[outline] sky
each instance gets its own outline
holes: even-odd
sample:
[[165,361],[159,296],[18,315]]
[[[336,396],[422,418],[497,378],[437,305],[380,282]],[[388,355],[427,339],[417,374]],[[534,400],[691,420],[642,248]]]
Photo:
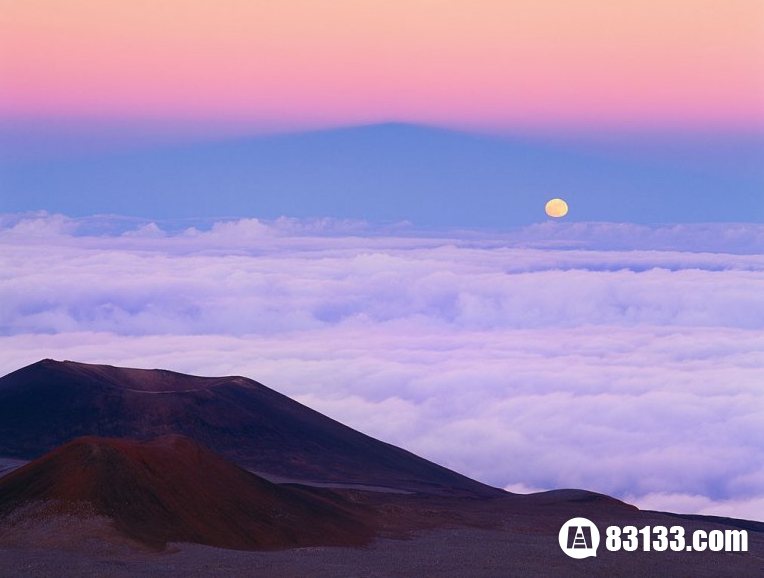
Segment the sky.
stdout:
[[0,181],[6,194],[0,198],[0,213],[46,210],[81,217],[99,213],[158,219],[183,219],[204,217],[315,218],[329,217],[384,222],[408,221],[419,227],[509,227],[535,224],[545,218],[543,207],[550,197],[564,197],[570,205],[567,221],[626,221],[638,223],[696,222],[764,222],[764,138],[686,138],[674,143],[662,141],[664,155],[657,146],[629,151],[611,151],[609,146],[554,143],[527,137],[502,138],[400,123],[391,123],[281,135],[256,137],[64,159],[0,161]]
[[[0,0],[0,213],[44,210],[80,217],[92,214],[119,214],[156,219],[200,217],[339,218],[411,222],[418,226],[501,227],[532,224],[538,214],[530,207],[556,196],[571,199],[570,219],[650,223],[719,221],[764,222],[764,11],[760,0],[656,0],[610,3],[593,0],[415,0],[399,2],[332,0],[160,0],[139,3],[120,0]],[[436,140],[421,127],[453,130]],[[419,127],[423,130],[382,130],[384,126]],[[476,141],[481,134],[507,141]],[[350,126],[359,133],[341,136]]]
[[[646,0],[610,3],[597,0],[278,0],[151,0],[0,0],[0,374],[45,358],[251,377],[349,425],[489,483],[517,491],[577,487],[604,492],[648,508],[764,519],[764,356],[764,41],[764,4],[758,0]],[[568,199],[571,212],[559,222],[545,218],[543,205],[551,196]]]
[[402,3],[379,0],[155,0],[149,3],[118,0],[1,0],[0,5],[0,119],[84,124],[152,121],[187,126],[194,124],[265,131],[396,121],[501,130],[621,129],[761,130],[764,126],[764,7],[759,0],[647,0],[613,3],[596,0],[410,0]]

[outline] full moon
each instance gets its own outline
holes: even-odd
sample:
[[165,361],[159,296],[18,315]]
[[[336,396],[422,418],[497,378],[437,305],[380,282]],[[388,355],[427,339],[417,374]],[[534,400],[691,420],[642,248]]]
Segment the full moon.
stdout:
[[563,200],[559,198],[553,198],[546,203],[545,210],[546,214],[551,217],[556,218],[560,218],[566,215],[568,211],[568,207],[567,203]]

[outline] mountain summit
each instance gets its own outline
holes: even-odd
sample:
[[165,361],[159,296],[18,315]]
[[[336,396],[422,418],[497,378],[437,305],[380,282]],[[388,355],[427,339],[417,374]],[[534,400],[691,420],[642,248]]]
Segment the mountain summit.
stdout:
[[334,492],[273,484],[228,462],[186,437],[170,435],[143,442],[92,437],[78,438],[0,479],[0,517],[24,506],[24,518],[40,519],[49,514],[69,514],[80,518],[84,512],[112,520],[117,531],[130,538],[155,547],[163,547],[169,542],[193,542],[228,548],[265,550],[318,545],[363,545],[371,539],[372,531],[366,520],[370,515],[361,507],[351,504]]
[[397,490],[445,495],[502,495],[502,491],[480,483],[401,449],[358,432],[254,381],[243,377],[200,377],[162,370],[131,369],[46,359],[0,378],[0,456],[33,459],[77,437],[94,436],[143,440],[171,434],[180,434],[193,439],[236,464],[267,476],[336,485],[379,486]]

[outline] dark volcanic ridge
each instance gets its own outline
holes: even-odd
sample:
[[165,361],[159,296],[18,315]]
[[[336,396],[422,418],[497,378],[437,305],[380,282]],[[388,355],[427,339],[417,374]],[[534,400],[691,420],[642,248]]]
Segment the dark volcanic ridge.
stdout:
[[36,504],[50,507],[40,509],[45,517],[73,515],[100,516],[111,520],[116,530],[128,538],[153,547],[163,548],[168,542],[190,542],[232,549],[271,550],[306,546],[360,546],[369,542],[373,534],[370,509],[350,502],[332,491],[273,484],[225,460],[185,436],[170,435],[143,442],[93,437],[78,438],[0,479],[0,519],[9,519],[16,510],[27,509],[23,522],[28,526]]
[[360,433],[254,381],[243,377],[204,378],[162,370],[131,369],[46,359],[0,378],[0,456],[33,459],[78,437],[93,436],[144,440],[171,434],[188,436],[241,467],[282,478],[337,484],[362,484],[407,491],[459,496],[498,496],[503,492],[421,458],[407,451]]

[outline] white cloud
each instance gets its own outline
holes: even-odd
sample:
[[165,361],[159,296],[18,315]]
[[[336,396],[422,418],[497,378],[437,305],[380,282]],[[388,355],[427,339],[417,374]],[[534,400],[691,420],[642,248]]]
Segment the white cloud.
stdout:
[[354,319],[366,319],[376,322],[415,318],[467,328],[573,327],[583,325],[668,325],[764,328],[764,258],[760,256],[640,252],[537,250],[504,247],[480,248],[415,239],[272,237],[267,226],[253,220],[229,228],[217,227],[194,238],[155,236],[159,229],[131,238],[66,237],[4,240],[0,250],[6,274],[0,283],[0,323],[7,332],[93,330],[126,334],[165,333],[252,333],[314,328]]
[[549,490],[553,488],[541,488],[529,486],[525,484],[521,483],[512,483],[514,484],[509,484],[504,487],[506,491],[519,494],[528,494],[542,492]]
[[59,214],[50,214],[44,211],[15,215],[0,215],[0,237],[15,238],[20,241],[26,238],[53,237],[74,234],[79,226],[76,220]]
[[153,220],[151,223],[139,225],[137,229],[124,232],[122,236],[127,237],[143,237],[154,238],[166,236],[166,232],[161,229]]
[[764,520],[764,497],[760,496],[746,499],[720,500],[716,501],[702,495],[654,493],[643,496],[626,496],[625,501],[635,505],[641,509],[650,510],[666,511],[685,514],[698,514],[714,516],[732,517],[750,520]]
[[[197,229],[193,235],[182,234],[188,227],[129,222],[135,236],[73,236],[51,216],[37,216],[25,233],[4,234],[20,225],[7,219],[0,237],[0,373],[6,373],[45,357],[141,367],[161,367],[203,375],[240,374],[252,377],[354,427],[493,484],[519,489],[581,487],[678,512],[685,508],[721,515],[738,515],[739,508],[761,504],[764,455],[764,257],[742,250],[761,230],[746,226],[671,227],[622,232],[632,226],[598,224],[569,227],[567,241],[563,229],[539,227],[509,234],[467,232],[451,237],[412,232],[376,234],[366,224],[244,220]],[[704,235],[738,247],[738,253],[680,252]],[[613,250],[630,235],[673,246],[665,250]],[[36,236],[48,219],[55,236]]]

